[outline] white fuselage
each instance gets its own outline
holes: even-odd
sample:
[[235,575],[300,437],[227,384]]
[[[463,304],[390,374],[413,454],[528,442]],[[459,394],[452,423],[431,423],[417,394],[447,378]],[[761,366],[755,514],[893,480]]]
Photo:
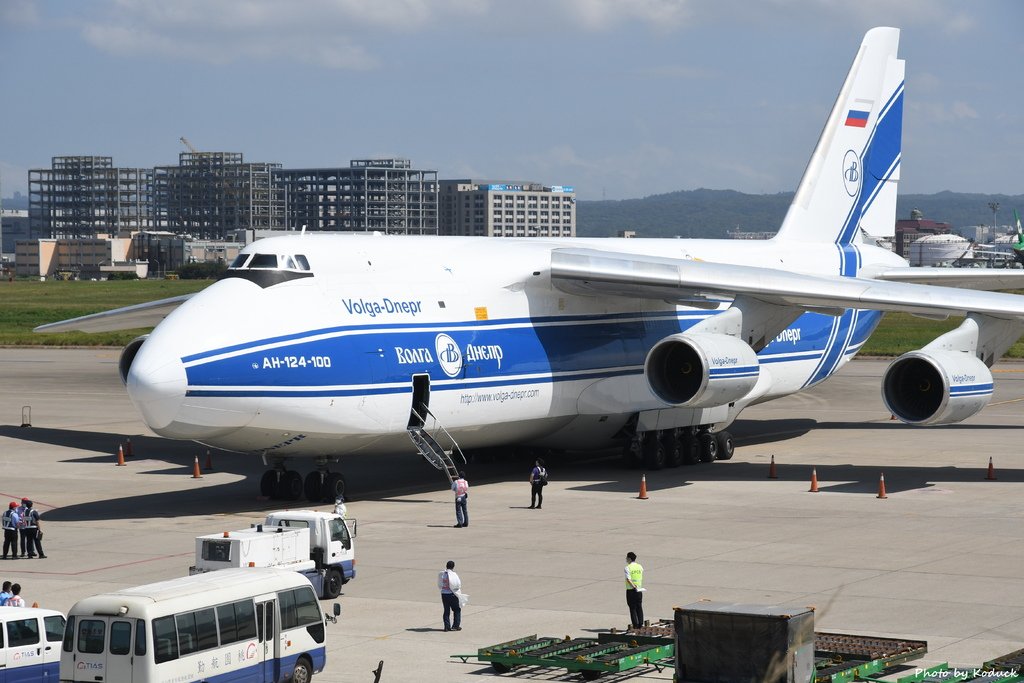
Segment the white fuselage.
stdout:
[[[833,275],[840,273],[840,253],[835,245],[766,241],[649,239],[530,239],[403,237],[372,235],[305,235],[267,239],[250,245],[243,253],[277,255],[284,268],[240,268],[188,300],[156,327],[134,358],[127,380],[130,396],[149,426],[162,436],[198,440],[221,448],[283,456],[315,456],[405,450],[416,375],[420,394],[429,385],[428,409],[464,448],[512,444],[583,448],[606,447],[630,417],[640,412],[670,408],[651,393],[643,373],[645,355],[660,338],[678,332],[719,311],[673,305],[662,300],[570,295],[553,287],[549,274],[551,250],[561,247],[613,248],[619,252],[747,265],[808,274]],[[730,422],[745,405],[789,394],[825,379],[854,355],[877,324],[880,313],[850,310],[840,316],[805,313],[757,355],[762,369],[756,390],[715,422]],[[859,245],[861,275],[905,265],[904,260],[878,247]],[[287,258],[305,256],[308,270]]]

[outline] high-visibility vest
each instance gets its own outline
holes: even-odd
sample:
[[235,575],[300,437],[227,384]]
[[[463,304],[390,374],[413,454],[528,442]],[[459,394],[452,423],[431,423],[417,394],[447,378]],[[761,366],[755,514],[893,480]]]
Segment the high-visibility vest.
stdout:
[[2,521],[2,525],[4,529],[11,530],[17,528],[17,523],[14,517],[16,513],[13,509],[9,509],[3,513]]
[[628,590],[634,588],[630,584],[630,580],[636,588],[642,587],[643,575],[643,568],[638,562],[632,562],[625,567],[629,576],[629,580],[625,580],[625,586]]

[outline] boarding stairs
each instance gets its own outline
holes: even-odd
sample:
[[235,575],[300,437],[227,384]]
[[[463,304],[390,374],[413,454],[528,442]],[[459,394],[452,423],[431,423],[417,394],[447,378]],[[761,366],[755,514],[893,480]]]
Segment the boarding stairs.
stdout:
[[[448,432],[437,420],[427,407],[421,406],[425,412],[425,416],[414,410],[414,415],[418,418],[419,424],[409,424],[408,431],[410,438],[420,454],[437,470],[444,471],[450,483],[454,482],[460,475],[453,454],[463,463],[467,461],[458,445]],[[427,416],[433,422],[433,433],[426,428]]]

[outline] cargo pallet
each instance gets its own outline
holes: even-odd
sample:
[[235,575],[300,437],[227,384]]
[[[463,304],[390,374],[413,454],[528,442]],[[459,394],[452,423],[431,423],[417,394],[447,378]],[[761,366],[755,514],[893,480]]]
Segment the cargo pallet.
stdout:
[[[657,671],[675,666],[675,635],[673,621],[661,621],[654,624],[621,632],[600,633],[598,638],[539,637],[535,634],[481,648],[475,654],[451,655],[465,662],[474,657],[481,662],[489,662],[496,673],[508,673],[515,667],[530,666],[565,669],[569,673],[578,673],[586,680],[591,681],[608,672],[621,672],[645,665],[653,666]],[[814,683],[850,683],[856,680],[873,680],[866,677],[886,672],[890,667],[923,656],[927,651],[927,642],[842,634],[815,632],[815,670]],[[927,683],[927,679],[901,679],[899,683]]]
[[663,668],[674,666],[675,640],[671,622],[660,622],[655,625],[619,632],[601,633],[598,638],[540,637],[534,634],[479,649],[475,654],[451,656],[466,662],[473,657],[482,662],[490,662],[493,670],[500,674],[521,666],[534,666],[565,669],[569,673],[579,673],[585,680],[592,681],[606,673],[626,671],[644,665],[651,665],[660,672]]

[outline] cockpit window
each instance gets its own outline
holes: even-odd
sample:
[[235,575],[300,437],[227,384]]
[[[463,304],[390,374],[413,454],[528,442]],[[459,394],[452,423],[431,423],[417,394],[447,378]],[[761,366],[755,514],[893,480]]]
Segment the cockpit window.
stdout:
[[278,267],[277,255],[273,254],[255,254],[249,264],[248,268],[261,268],[274,269]]
[[311,271],[308,259],[303,255],[258,254],[239,254],[233,261],[230,268],[235,270],[258,269],[267,269],[301,271]]

